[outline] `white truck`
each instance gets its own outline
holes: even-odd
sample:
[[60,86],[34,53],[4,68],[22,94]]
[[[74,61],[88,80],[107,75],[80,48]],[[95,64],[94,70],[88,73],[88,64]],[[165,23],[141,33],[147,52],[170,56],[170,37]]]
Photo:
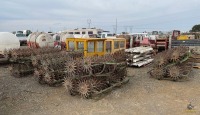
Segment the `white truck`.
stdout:
[[115,34],[111,34],[110,32],[103,32],[99,35],[101,39],[102,38],[115,38],[117,37],[113,35]]
[[32,33],[30,30],[24,30],[20,31],[16,31],[12,32],[19,40],[20,42],[20,46],[24,44],[27,44],[27,39],[28,35]]

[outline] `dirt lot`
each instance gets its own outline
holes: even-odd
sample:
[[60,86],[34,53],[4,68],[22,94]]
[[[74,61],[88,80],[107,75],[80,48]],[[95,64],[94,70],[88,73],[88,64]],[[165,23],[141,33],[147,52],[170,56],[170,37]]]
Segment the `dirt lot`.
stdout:
[[[45,85],[40,85],[34,77],[30,76],[22,78],[15,78],[10,75],[8,69],[6,65],[0,67],[0,115],[109,115],[174,115],[182,115],[186,114],[193,115],[200,115],[200,72],[198,69],[194,69],[190,75],[190,80],[185,82],[175,82],[163,80],[160,81],[155,79],[150,78],[147,74],[149,67],[145,67],[140,69],[136,68],[129,68],[127,73],[131,76],[129,83],[125,85],[120,88],[113,91],[100,100],[86,99],[82,99],[78,97],[73,97],[68,94],[63,87],[49,87]],[[190,111],[186,109],[187,105],[190,101],[194,106],[194,110]]]

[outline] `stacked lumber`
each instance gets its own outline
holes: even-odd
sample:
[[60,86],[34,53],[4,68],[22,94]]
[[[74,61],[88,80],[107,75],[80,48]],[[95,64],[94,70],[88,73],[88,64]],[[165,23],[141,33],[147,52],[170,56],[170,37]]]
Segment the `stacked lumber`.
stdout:
[[126,58],[127,62],[127,65],[130,66],[140,67],[150,63],[153,61],[152,55],[153,53],[153,48],[151,47],[133,47],[135,48],[130,48],[125,50],[125,51],[127,55],[127,60]]

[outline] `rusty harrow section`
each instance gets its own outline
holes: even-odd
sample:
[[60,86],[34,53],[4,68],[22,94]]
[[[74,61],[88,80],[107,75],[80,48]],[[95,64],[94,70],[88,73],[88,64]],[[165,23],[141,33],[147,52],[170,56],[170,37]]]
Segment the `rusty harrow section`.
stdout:
[[165,79],[171,80],[174,81],[179,81],[184,80],[189,77],[188,76],[192,67],[192,63],[191,63],[187,61],[190,56],[190,51],[188,47],[181,46],[174,48],[157,54],[153,62],[153,69],[150,71],[149,72],[151,76],[152,77],[160,80]]
[[7,51],[5,51],[5,54],[8,59],[11,63],[9,68],[12,75],[16,77],[22,77],[33,73],[34,71],[34,66],[38,63],[36,59],[35,60],[35,61],[32,61],[32,59],[34,60],[35,56],[39,57],[39,55],[48,54],[58,52],[62,52],[58,49],[54,48],[43,48],[35,49],[27,48],[25,49],[14,49]]
[[[37,62],[36,68],[34,74],[38,79],[40,84],[47,84],[51,86],[59,86],[63,84],[70,95],[79,95],[84,98],[90,98],[96,94],[109,88],[115,87],[114,84],[118,83],[123,84],[124,81],[127,76],[126,67],[126,61],[125,63],[126,58],[123,50],[117,52],[113,54],[108,54],[103,56],[85,57],[81,57],[77,58],[78,53],[72,56],[72,55],[67,53],[63,55],[59,54],[61,56],[51,56],[52,54],[46,54],[50,56],[45,56],[45,55],[39,57],[39,59],[34,58],[33,63]],[[75,53],[74,51],[73,54]],[[37,60],[39,61],[34,61]]]
[[121,85],[128,82],[126,66],[126,55],[123,49],[112,54],[107,54],[103,56],[83,57],[83,52],[78,51],[76,52],[68,52],[62,51],[58,49],[52,48],[41,48],[39,49],[17,49],[11,50],[7,52],[7,57],[8,55],[10,61],[12,62],[9,68],[12,75],[16,77],[20,77],[32,74],[37,78],[40,84],[46,84],[50,86],[59,86],[64,85],[67,91],[72,95],[79,95],[84,98],[89,98],[102,93],[103,92],[110,90],[117,86]]
[[[31,57],[32,63],[32,64],[34,67],[34,76],[37,77],[40,84],[47,84],[50,86],[58,86],[62,85],[62,83],[67,76],[75,76],[76,73],[75,72],[80,68],[76,68],[80,65],[77,62],[81,62],[82,64],[82,60],[78,61],[78,60],[83,58],[83,53],[79,51],[75,52],[70,52],[60,51],[60,52],[44,54],[42,55],[36,55]],[[76,61],[76,64],[75,62]]]
[[87,57],[79,59],[74,59],[74,61],[70,60],[72,59],[66,61],[66,66],[65,71],[67,75],[64,80],[63,84],[67,90],[71,95],[79,95],[84,98],[90,98],[102,91],[107,90],[110,88],[114,87],[114,84],[120,83],[124,82],[127,77],[126,64],[125,59],[126,61],[125,53],[122,52],[124,51],[120,51],[113,54],[108,54],[103,56],[93,57]]

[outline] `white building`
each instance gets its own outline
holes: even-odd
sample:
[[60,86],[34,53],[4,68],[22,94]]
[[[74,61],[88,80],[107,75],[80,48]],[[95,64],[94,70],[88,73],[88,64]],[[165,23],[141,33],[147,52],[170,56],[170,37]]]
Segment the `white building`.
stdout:
[[82,28],[80,29],[76,28],[78,29],[69,30],[65,30],[62,32],[65,32],[69,34],[73,34],[76,35],[74,34],[83,35],[85,34],[90,35],[97,35],[97,36],[101,34],[103,32],[105,32],[101,29],[91,28]]

